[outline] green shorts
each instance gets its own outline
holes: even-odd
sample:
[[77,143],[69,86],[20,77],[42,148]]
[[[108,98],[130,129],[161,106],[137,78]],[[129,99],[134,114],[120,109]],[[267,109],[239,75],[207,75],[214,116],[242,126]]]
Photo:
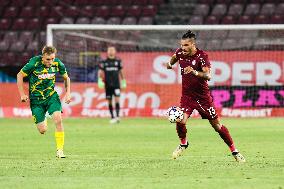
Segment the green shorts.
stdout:
[[44,100],[39,103],[33,103],[33,100],[30,105],[30,106],[34,120],[35,124],[37,124],[44,121],[45,119],[46,112],[48,112],[50,116],[51,115],[55,112],[57,111],[61,111],[62,113],[62,106],[57,92],[50,97]]

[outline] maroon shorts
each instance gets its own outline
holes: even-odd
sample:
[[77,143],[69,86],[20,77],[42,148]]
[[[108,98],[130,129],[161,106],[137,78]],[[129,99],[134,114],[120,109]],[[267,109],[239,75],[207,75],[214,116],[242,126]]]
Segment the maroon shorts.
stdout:
[[202,118],[203,119],[213,120],[218,118],[218,115],[215,109],[215,107],[213,101],[214,100],[195,100],[191,98],[188,96],[182,96],[181,98],[180,105],[184,112],[188,114],[189,115],[191,115],[194,109],[196,109],[198,111]]

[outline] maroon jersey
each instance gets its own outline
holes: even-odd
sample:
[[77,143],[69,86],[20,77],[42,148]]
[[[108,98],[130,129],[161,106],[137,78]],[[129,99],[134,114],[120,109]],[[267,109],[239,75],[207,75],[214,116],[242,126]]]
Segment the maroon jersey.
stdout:
[[211,102],[213,100],[212,99],[208,85],[207,80],[196,76],[192,73],[185,74],[184,72],[184,68],[190,66],[195,70],[200,71],[202,71],[203,66],[204,67],[211,67],[211,65],[209,61],[208,56],[204,51],[197,49],[197,51],[194,55],[190,56],[188,55],[184,55],[181,48],[180,48],[176,50],[175,54],[178,61],[181,69],[182,79],[182,96],[188,96],[193,100],[203,100]]

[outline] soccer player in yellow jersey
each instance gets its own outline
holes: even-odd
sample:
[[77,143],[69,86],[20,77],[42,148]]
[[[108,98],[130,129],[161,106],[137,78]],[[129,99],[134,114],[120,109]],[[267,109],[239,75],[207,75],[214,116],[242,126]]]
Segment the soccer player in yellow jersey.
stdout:
[[[56,157],[61,158],[66,158],[63,152],[64,140],[64,130],[62,122],[62,115],[61,117],[62,109],[61,103],[57,93],[54,89],[55,83],[55,76],[57,72],[64,77],[64,81],[66,93],[65,96],[65,101],[67,104],[71,102],[70,91],[70,78],[69,78],[64,64],[59,59],[55,57],[57,52],[56,48],[51,46],[45,46],[42,50],[42,55],[36,56],[31,58],[27,64],[23,67],[17,75],[17,83],[20,96],[22,102],[26,102],[30,99],[30,106],[35,123],[40,133],[43,134],[47,131],[47,125],[45,115],[47,111],[52,117],[55,123],[56,127],[55,135],[57,150]],[[25,93],[23,87],[23,78],[28,76],[29,84],[29,98]]]

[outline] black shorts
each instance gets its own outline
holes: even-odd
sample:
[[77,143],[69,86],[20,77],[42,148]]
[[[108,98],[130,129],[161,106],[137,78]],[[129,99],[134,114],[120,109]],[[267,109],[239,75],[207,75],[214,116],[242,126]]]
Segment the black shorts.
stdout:
[[106,95],[106,99],[112,99],[112,96],[119,97],[120,95],[120,88],[116,87],[108,87],[105,89]]

